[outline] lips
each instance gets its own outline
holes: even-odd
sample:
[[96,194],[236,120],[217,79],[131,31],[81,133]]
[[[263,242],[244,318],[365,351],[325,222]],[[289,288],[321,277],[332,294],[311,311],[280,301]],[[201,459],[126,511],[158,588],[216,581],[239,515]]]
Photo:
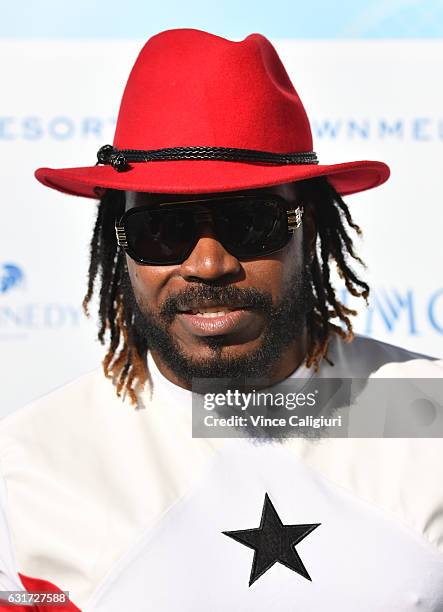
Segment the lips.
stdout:
[[227,307],[221,304],[213,306],[204,306],[196,305],[186,310],[181,309],[177,317],[178,320],[189,333],[199,336],[210,336],[239,333],[249,325],[256,316],[255,312],[243,307],[231,306]]

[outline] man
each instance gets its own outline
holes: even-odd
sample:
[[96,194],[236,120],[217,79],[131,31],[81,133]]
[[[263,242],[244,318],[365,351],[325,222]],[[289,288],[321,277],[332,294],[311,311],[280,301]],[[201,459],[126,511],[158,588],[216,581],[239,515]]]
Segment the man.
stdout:
[[43,579],[70,593],[72,601],[82,610],[224,611],[228,610],[441,610],[443,606],[443,552],[442,445],[439,439],[321,438],[303,436],[264,440],[192,437],[191,390],[196,379],[254,380],[256,389],[281,389],[281,385],[327,379],[442,378],[442,363],[373,340],[352,336],[351,310],[339,301],[330,276],[333,262],[351,295],[367,298],[370,287],[351,269],[350,260],[360,261],[354,250],[351,231],[360,232],[341,196],[378,186],[388,179],[389,169],[381,162],[362,161],[325,166],[317,163],[306,113],[271,43],[257,33],[235,43],[197,30],[171,30],[151,38],[141,52],[130,75],[122,101],[113,145],[100,148],[97,166],[57,170],[40,168],[35,175],[43,184],[71,194],[100,199],[91,246],[91,259],[85,309],[99,285],[99,339],[108,343],[103,372],[97,370],[8,417],[1,425],[0,463],[5,484],[0,584],[19,587],[27,578]]

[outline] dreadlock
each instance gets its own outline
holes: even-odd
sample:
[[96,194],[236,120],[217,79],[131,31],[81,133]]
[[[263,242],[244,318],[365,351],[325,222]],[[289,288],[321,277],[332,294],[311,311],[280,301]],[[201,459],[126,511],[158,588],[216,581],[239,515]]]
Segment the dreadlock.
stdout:
[[[317,240],[312,259],[308,266],[308,277],[312,292],[312,308],[307,316],[308,345],[306,365],[318,369],[322,358],[331,363],[327,356],[329,342],[333,334],[337,334],[346,341],[351,341],[354,335],[350,317],[358,314],[338,299],[330,277],[331,262],[334,261],[339,275],[351,296],[368,298],[369,286],[357,276],[348,263],[350,257],[363,266],[363,262],[355,252],[349,229],[361,234],[361,228],[353,222],[349,209],[341,197],[325,178],[321,177],[297,182],[297,187],[303,206],[311,208],[316,222]],[[148,347],[146,339],[139,334],[133,324],[134,314],[130,305],[124,302],[122,293],[123,275],[127,274],[124,252],[118,247],[114,232],[114,220],[123,214],[125,207],[125,195],[124,191],[108,189],[99,202],[96,221],[91,241],[87,291],[83,301],[84,312],[89,316],[88,308],[96,288],[99,296],[99,341],[104,345],[108,336],[107,352],[103,361],[104,374],[113,380],[118,396],[123,392],[128,394],[132,403],[137,404],[137,393],[144,385],[149,376],[146,359]]]

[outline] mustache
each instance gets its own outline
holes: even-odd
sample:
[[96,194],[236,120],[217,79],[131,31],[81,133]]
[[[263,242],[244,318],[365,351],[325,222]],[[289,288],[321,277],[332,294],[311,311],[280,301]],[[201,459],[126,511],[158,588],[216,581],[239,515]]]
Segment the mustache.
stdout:
[[162,318],[170,324],[175,316],[191,303],[197,301],[212,300],[220,303],[228,307],[234,307],[239,304],[245,307],[261,311],[268,314],[272,311],[273,304],[271,293],[260,291],[252,287],[242,288],[230,285],[226,286],[204,285],[194,285],[166,298],[161,307],[159,313]]

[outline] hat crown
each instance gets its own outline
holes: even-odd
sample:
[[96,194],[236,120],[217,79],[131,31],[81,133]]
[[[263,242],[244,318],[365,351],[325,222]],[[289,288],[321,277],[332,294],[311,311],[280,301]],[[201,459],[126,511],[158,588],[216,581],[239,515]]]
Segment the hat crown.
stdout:
[[241,42],[234,42],[196,29],[177,29],[163,32],[149,39],[141,51],[129,76],[122,99],[115,133],[114,146],[123,149],[154,149],[196,146],[245,148],[279,153],[312,151],[312,137],[308,118],[301,102],[274,47],[265,37],[259,34],[251,34]]
[[131,72],[122,98],[113,146],[101,147],[98,153],[98,165],[72,168],[39,168],[34,175],[46,186],[68,193],[93,198],[101,197],[106,189],[128,190],[158,193],[213,193],[253,189],[325,176],[341,195],[346,195],[378,186],[389,178],[389,169],[384,163],[375,161],[360,161],[329,165],[320,165],[313,150],[310,125],[302,104],[272,44],[263,35],[253,34],[238,43],[196,29],[177,29],[163,32],[151,38],[142,49]]

